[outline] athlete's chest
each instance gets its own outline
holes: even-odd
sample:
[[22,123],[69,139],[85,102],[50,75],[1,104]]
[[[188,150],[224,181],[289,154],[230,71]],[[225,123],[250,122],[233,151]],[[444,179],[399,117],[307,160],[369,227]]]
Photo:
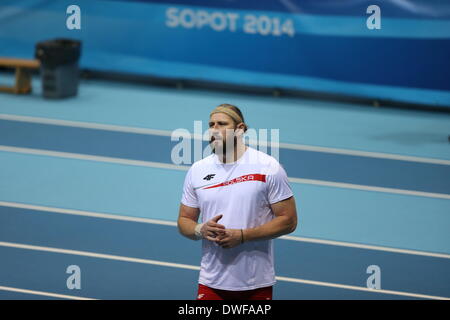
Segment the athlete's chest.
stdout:
[[231,201],[249,201],[249,199],[260,200],[265,197],[266,188],[267,182],[266,175],[256,168],[244,168],[242,169],[232,169],[228,170],[220,169],[203,171],[201,175],[198,175],[194,181],[194,189],[200,202]]

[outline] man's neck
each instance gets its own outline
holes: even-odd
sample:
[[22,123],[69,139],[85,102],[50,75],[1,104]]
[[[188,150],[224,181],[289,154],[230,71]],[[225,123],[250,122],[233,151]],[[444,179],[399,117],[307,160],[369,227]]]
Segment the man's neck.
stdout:
[[234,146],[234,150],[232,154],[230,154],[224,153],[222,158],[221,161],[221,162],[226,163],[232,163],[238,161],[243,155],[246,151],[248,147],[244,144],[239,142]]

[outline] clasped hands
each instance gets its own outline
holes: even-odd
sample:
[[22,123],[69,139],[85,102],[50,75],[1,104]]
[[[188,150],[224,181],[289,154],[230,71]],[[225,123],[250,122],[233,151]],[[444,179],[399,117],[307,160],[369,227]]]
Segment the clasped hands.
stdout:
[[227,229],[222,225],[217,222],[222,218],[223,215],[219,215],[204,223],[200,231],[203,237],[208,240],[216,243],[223,248],[233,248],[242,243],[242,234],[240,229]]

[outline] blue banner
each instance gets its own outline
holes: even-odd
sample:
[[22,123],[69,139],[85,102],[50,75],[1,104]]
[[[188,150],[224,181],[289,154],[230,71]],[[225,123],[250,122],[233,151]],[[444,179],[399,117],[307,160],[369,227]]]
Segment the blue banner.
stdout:
[[[1,0],[0,5],[0,56],[33,57],[36,42],[58,37],[67,37],[81,40],[83,44],[81,67],[105,71],[115,71],[181,79],[205,80],[216,82],[341,94],[439,106],[450,106],[450,6],[450,2],[435,0],[388,0],[380,1],[358,0],[268,0],[263,1],[237,0],[154,0],[105,0],[55,1],[33,0]],[[79,10],[72,10],[75,4]]]

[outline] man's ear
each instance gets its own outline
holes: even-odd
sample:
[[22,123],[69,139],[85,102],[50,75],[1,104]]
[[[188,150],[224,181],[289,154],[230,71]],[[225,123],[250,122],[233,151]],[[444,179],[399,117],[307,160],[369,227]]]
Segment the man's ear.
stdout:
[[236,126],[236,135],[243,135],[245,131],[246,127],[246,125],[242,122],[240,123]]

